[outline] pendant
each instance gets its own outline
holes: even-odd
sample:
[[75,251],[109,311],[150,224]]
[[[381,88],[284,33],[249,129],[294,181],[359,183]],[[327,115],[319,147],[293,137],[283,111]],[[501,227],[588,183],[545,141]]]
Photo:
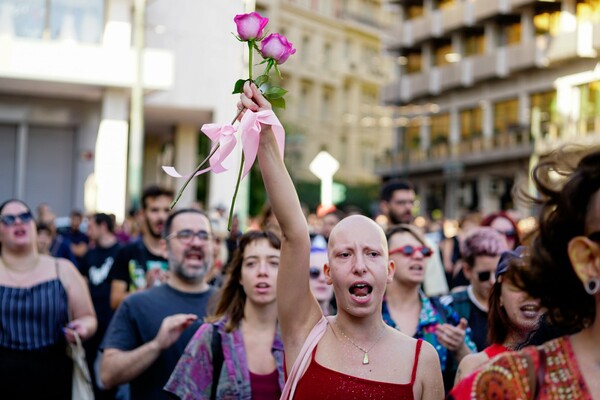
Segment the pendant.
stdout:
[[364,365],[370,364],[369,363],[368,353],[366,352],[365,351],[364,356],[362,362],[363,366]]

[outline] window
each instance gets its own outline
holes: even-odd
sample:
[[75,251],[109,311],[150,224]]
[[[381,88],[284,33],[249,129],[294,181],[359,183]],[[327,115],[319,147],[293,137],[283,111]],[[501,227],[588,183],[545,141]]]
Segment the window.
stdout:
[[412,52],[406,53],[405,58],[406,56],[406,73],[416,73],[421,71],[422,69],[422,58],[420,50],[419,52]]
[[323,51],[323,67],[326,69],[330,69],[332,65],[332,47],[331,43],[327,42],[324,44]]
[[449,7],[450,7],[456,3],[456,0],[438,0],[437,3],[437,8],[439,9],[443,9]]
[[465,56],[471,56],[485,53],[485,37],[483,32],[477,32],[475,33],[467,34],[465,37]]
[[[556,120],[557,116],[556,109],[556,91],[549,91],[547,92],[537,93],[530,95],[530,104],[532,112],[534,111],[539,112],[539,118],[540,128],[542,132],[547,132],[551,123]],[[531,122],[535,122],[533,118]]]
[[301,84],[300,97],[300,103],[299,114],[301,118],[308,118],[311,111],[309,107],[312,103],[311,99],[312,91],[312,84],[305,82]]
[[321,121],[326,122],[330,122],[333,117],[332,113],[333,93],[332,89],[328,88],[323,89],[322,104],[320,112],[320,117]]
[[578,0],[577,4],[576,13],[578,20],[592,21],[596,22],[600,21],[600,0]]
[[498,36],[499,46],[505,46],[513,44],[519,43],[521,39],[521,22],[517,22],[513,23],[499,26],[499,34]]
[[513,99],[509,100],[495,103],[494,108],[494,134],[504,133],[508,131],[511,127],[518,124],[518,99]]
[[408,19],[414,19],[420,17],[424,15],[424,9],[422,5],[408,5],[405,10],[407,20]]
[[461,140],[467,140],[476,137],[480,137],[482,134],[482,111],[480,107],[464,110],[460,112],[460,118]]
[[406,146],[410,149],[414,150],[419,149],[420,145],[420,125],[417,123],[410,123],[405,129]]
[[310,50],[311,44],[310,37],[308,36],[304,36],[302,37],[301,48],[301,59],[303,63],[308,63],[311,57],[310,53],[311,49]]
[[560,30],[560,11],[556,11],[554,12],[547,12],[535,15],[533,19],[535,30],[535,35],[546,35],[544,34],[556,35]]
[[41,39],[47,37],[52,39],[69,40],[87,43],[99,43],[104,27],[104,0],[0,0],[0,21],[7,20],[10,24],[8,29],[12,28],[16,36],[21,37]]
[[452,46],[450,42],[446,43],[442,43],[434,48],[434,66],[443,66],[449,64],[448,59],[447,61],[446,55],[453,52]]
[[433,146],[441,144],[447,144],[449,137],[449,130],[450,122],[449,113],[442,113],[444,114],[435,115],[431,117],[431,145]]

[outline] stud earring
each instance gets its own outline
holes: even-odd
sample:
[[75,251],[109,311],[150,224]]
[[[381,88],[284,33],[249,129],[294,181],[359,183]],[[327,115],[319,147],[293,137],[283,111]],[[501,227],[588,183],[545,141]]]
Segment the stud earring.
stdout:
[[597,294],[600,290],[600,279],[593,277],[588,280],[585,285],[585,289],[586,291],[589,295],[593,295]]

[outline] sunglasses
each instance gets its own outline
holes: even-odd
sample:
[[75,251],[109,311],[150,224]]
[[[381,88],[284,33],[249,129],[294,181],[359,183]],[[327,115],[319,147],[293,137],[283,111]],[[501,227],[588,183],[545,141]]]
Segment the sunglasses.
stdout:
[[26,223],[30,222],[33,218],[32,213],[27,211],[20,214],[14,215],[6,215],[0,216],[0,222],[6,226],[10,226],[14,225],[17,221],[17,219],[21,221],[22,223]]
[[488,271],[485,271],[477,273],[478,279],[481,282],[486,282],[490,280],[492,273],[493,272]]
[[316,267],[310,267],[309,271],[309,275],[311,279],[317,279],[320,277],[322,272],[321,269],[320,269]]
[[432,249],[426,246],[421,246],[417,247],[412,245],[406,245],[399,248],[394,249],[389,251],[389,255],[400,253],[406,256],[410,256],[414,255],[416,251],[420,251],[423,257],[430,257],[433,253]]
[[517,234],[515,230],[511,230],[505,231],[497,230],[500,234],[504,235],[507,239],[513,239],[517,237]]

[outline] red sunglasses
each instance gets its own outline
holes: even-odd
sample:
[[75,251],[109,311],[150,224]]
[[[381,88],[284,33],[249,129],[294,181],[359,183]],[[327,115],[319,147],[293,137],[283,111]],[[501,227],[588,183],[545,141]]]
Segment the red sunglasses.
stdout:
[[409,257],[414,255],[417,250],[426,258],[431,256],[433,252],[432,249],[426,246],[421,246],[417,247],[412,245],[406,245],[389,251],[389,255],[400,253],[404,255]]

